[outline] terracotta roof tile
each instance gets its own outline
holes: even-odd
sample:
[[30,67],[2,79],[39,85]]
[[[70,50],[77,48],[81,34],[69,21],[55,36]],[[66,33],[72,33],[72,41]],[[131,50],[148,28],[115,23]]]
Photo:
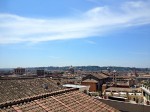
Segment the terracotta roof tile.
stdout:
[[[36,78],[32,79],[16,79],[10,80],[12,79],[6,80],[0,80],[0,103],[4,102],[9,101],[15,100],[28,97],[30,96],[37,95],[44,93],[53,91],[61,89],[61,88],[57,86],[57,83],[49,78]],[[46,89],[44,88],[44,84],[45,84],[49,87]]]
[[98,78],[99,79],[104,79],[109,77],[103,73],[92,73],[94,74],[90,74]]
[[0,112],[14,112],[18,111],[29,112],[118,112],[118,110],[114,109],[114,108],[107,105],[103,103],[96,99],[92,98],[92,97],[80,92],[76,89],[63,89],[65,90],[60,90],[58,91],[45,94],[41,94],[44,96],[37,95],[39,96],[33,96],[37,99],[35,99],[31,97],[27,99],[29,100],[24,99],[24,100],[21,104],[21,100],[17,101],[16,100],[17,104],[9,103],[7,105],[3,104],[0,104]]

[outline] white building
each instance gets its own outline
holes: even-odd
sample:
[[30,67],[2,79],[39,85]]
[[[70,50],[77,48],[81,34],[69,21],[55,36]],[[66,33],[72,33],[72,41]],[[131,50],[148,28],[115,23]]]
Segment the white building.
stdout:
[[89,90],[90,86],[79,85],[71,84],[64,84],[63,87],[70,88],[78,88],[80,90],[78,91],[89,93]]
[[141,87],[143,96],[144,104],[150,105],[150,86],[146,85],[143,84]]

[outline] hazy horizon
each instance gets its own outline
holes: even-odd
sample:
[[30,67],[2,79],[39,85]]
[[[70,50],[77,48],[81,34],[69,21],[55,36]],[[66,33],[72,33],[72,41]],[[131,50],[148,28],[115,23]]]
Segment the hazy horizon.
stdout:
[[126,68],[135,68],[139,69],[137,68],[146,69],[150,69],[150,68],[146,67],[137,67],[123,66],[105,66],[91,65],[84,65],[80,66],[82,65],[78,65],[72,66],[73,65],[59,66],[53,66],[49,65],[51,66],[34,66],[22,67],[20,66],[14,67],[0,68],[1,69],[8,69],[21,68],[38,68],[45,67],[43,68],[52,67],[61,67],[59,68],[64,67],[70,67],[71,66],[75,68],[78,67],[91,67],[89,66],[93,67],[91,66],[103,67],[107,67],[105,68],[109,67],[111,68],[112,67],[119,67],[123,68],[121,67]]

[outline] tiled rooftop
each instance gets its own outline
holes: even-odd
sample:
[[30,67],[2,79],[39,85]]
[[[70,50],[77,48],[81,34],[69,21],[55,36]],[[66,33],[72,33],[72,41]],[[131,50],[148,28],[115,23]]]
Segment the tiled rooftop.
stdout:
[[109,77],[103,73],[92,73],[94,74],[90,74],[98,78],[99,79],[104,79]]
[[94,72],[92,73],[86,74],[85,78],[84,76],[82,80],[83,81],[90,78],[91,81],[91,77],[94,77],[98,80],[105,79],[109,77],[107,75],[103,73]]
[[121,92],[134,92],[135,91],[140,92],[142,90],[139,88],[125,88],[113,87],[109,87],[111,88],[107,88],[106,91],[110,91]]
[[99,82],[93,79],[87,79],[82,81],[83,82],[91,82],[95,83]]
[[64,89],[62,90],[61,90],[44,94],[33,96],[35,97],[29,97],[25,99],[20,100],[13,102],[9,102],[1,104],[0,105],[0,112],[117,112],[119,111],[103,103],[98,100],[91,97],[85,94],[80,92],[76,89]]
[[49,78],[34,78],[32,79],[8,79],[2,80],[1,78],[0,83],[0,103],[8,101],[16,100],[27,97],[40,94],[50,92],[52,91],[61,89],[62,88],[58,87],[56,82]]

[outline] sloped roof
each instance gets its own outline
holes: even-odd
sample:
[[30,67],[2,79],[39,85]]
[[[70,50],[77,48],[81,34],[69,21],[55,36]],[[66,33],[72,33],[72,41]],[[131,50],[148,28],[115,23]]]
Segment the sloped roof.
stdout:
[[92,73],[94,74],[90,74],[92,75],[99,79],[104,79],[109,77],[103,73]]
[[110,87],[106,89],[106,91],[110,91],[123,92],[128,92],[139,91],[140,93],[141,89],[139,88],[124,88],[114,87]]
[[97,83],[99,81],[92,79],[87,79],[82,81],[83,82],[88,82]]
[[62,88],[58,87],[56,82],[49,78],[33,78],[31,79],[11,79],[7,80],[9,79],[2,80],[1,78],[0,83],[0,103],[13,100],[20,99],[22,98],[31,96],[36,95],[43,93],[50,92],[52,91],[61,89]]
[[80,92],[76,89],[63,89],[65,90],[61,90],[49,93],[36,96],[12,102],[9,102],[4,104],[0,104],[0,111],[5,112],[11,112],[9,111],[18,112],[39,112],[82,112],[117,112],[119,111],[112,107],[103,103],[98,100],[91,97],[85,94]]

